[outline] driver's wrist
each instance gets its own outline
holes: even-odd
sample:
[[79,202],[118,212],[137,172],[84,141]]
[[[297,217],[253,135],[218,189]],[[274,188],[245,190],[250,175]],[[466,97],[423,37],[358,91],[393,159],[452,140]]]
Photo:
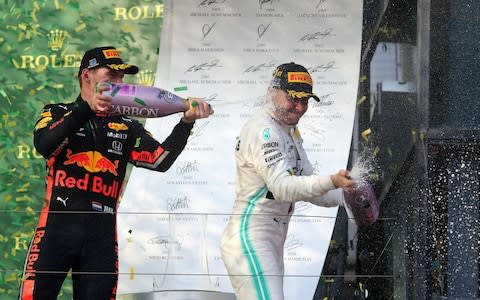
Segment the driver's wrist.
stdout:
[[182,122],[189,124],[193,123],[196,121],[193,119],[188,118],[185,116],[184,115],[181,119]]

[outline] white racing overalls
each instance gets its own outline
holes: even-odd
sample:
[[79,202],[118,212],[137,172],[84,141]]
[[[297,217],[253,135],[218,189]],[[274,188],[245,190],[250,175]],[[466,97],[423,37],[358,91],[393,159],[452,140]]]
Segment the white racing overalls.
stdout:
[[342,193],[326,193],[336,189],[329,176],[313,175],[313,168],[307,157],[302,145],[302,139],[297,128],[293,126],[288,126],[273,118],[266,109],[257,113],[246,123],[237,139],[236,152],[236,197],[231,218],[223,234],[221,242],[222,257],[238,300],[268,299],[283,300],[283,276],[284,272],[283,253],[290,218],[294,211],[294,201],[307,201],[317,205],[328,207],[343,205]]

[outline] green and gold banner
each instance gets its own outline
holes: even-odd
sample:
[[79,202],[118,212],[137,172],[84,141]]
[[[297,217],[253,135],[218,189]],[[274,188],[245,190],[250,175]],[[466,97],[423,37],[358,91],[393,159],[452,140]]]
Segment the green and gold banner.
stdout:
[[[140,67],[139,74],[125,78],[126,82],[154,85],[163,15],[163,1],[146,0],[142,1],[126,0],[104,1],[84,0],[80,1],[60,0],[0,0],[0,60],[2,64],[0,75],[0,176],[0,299],[17,299],[24,261],[43,201],[45,189],[45,159],[38,154],[33,147],[33,127],[38,114],[44,105],[50,103],[74,101],[79,92],[78,81],[76,77],[83,53],[90,48],[109,45],[117,47],[125,60]],[[68,280],[63,288],[59,299],[71,299],[71,284]]]

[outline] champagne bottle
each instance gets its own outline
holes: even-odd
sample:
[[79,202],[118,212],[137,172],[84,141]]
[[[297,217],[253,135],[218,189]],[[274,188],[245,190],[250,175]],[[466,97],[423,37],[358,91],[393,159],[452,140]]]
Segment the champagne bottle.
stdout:
[[352,192],[343,191],[345,203],[353,214],[354,220],[357,225],[371,225],[378,219],[379,213],[378,203],[376,197],[374,190],[370,183],[366,182],[359,182]]
[[180,97],[168,91],[155,87],[146,86],[124,83],[105,83],[111,86],[109,90],[103,92],[102,94],[110,97],[111,101],[110,114],[124,115],[136,117],[153,118],[161,117],[180,112],[185,112],[197,103],[191,103],[186,99]]

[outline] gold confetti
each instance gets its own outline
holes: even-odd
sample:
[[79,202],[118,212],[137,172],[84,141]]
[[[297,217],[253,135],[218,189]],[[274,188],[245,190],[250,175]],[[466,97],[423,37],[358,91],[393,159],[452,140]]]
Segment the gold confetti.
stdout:
[[17,279],[17,274],[15,272],[11,272],[13,273],[10,273],[10,275],[5,276],[5,282],[9,282],[16,281]]
[[367,80],[367,76],[365,75],[363,75],[361,76],[359,81],[362,83]]
[[62,9],[63,9],[63,7],[59,2],[58,0],[53,1],[55,2],[55,9],[59,10]]
[[30,187],[30,182],[28,182],[24,184],[23,185],[21,188],[17,189],[17,192],[22,193],[28,192],[28,188]]
[[135,31],[133,26],[130,24],[127,23],[125,24],[121,27],[121,30],[127,33],[131,33]]
[[25,35],[24,32],[20,32],[18,36],[18,40],[17,38],[18,42],[24,41],[23,40]]
[[368,141],[368,137],[371,133],[371,129],[369,128],[365,130],[361,133],[362,138],[366,141]]
[[36,16],[36,11],[37,11],[35,8],[33,11],[32,9],[31,15],[30,13],[31,18],[37,22],[38,20]]
[[132,267],[134,266],[130,267],[130,274],[129,278],[130,280],[134,280],[134,275],[135,275],[134,271],[134,267]]
[[78,25],[75,29],[76,32],[79,32],[85,29],[86,28],[86,24],[84,23],[82,23]]
[[376,156],[377,156],[380,151],[380,148],[377,146],[376,146],[373,152],[373,155]]
[[29,205],[26,209],[26,213],[29,215],[36,215],[36,213]]
[[4,195],[3,200],[4,202],[8,202],[14,198],[10,195]]
[[364,96],[360,97],[361,98],[357,101],[357,105],[361,105],[367,98],[366,96]]
[[33,202],[33,199],[30,197],[26,195],[20,197],[16,197],[16,202]]

